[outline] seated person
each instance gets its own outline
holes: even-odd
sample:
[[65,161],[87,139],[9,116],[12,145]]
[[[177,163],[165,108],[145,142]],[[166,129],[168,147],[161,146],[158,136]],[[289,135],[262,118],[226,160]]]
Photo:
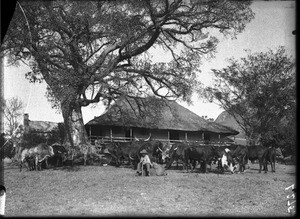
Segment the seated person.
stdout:
[[146,167],[146,176],[149,176],[150,170],[150,166],[151,168],[152,164],[148,155],[147,151],[144,148],[141,152],[140,150],[141,157],[140,161],[137,166],[137,175],[142,175],[142,168]]

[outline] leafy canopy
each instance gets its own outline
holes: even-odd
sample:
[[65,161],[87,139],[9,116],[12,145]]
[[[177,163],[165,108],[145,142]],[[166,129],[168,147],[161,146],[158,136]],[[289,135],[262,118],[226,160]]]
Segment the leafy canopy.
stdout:
[[229,66],[220,70],[212,69],[217,79],[214,85],[206,89],[206,97],[212,101],[216,101],[221,106],[231,115],[234,117],[250,140],[254,140],[258,138],[265,138],[269,132],[275,129],[281,120],[293,116],[296,105],[295,62],[293,58],[287,55],[285,49],[281,46],[275,51],[270,50],[265,52],[250,54],[246,57],[239,60],[229,59]]
[[[26,76],[33,82],[45,80],[48,86],[48,95],[56,107],[65,105],[69,108],[85,106],[102,101],[109,104],[113,100],[122,96],[131,97],[153,95],[165,98],[180,98],[189,101],[193,88],[198,83],[196,77],[197,69],[204,55],[213,55],[218,41],[213,33],[217,32],[234,37],[244,29],[246,24],[255,16],[250,7],[251,1],[227,1],[161,0],[129,0],[121,1],[20,1],[9,29],[2,49],[8,55],[10,63],[15,64],[21,61],[27,60],[32,70]],[[152,63],[147,52],[151,47],[160,48],[173,57],[169,63]]]

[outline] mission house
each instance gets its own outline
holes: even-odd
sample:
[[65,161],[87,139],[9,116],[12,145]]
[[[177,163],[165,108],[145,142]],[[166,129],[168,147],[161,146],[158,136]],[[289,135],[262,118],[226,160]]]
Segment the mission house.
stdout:
[[105,141],[130,141],[136,138],[141,139],[147,139],[150,135],[152,139],[174,142],[177,141],[192,141],[216,143],[220,143],[232,141],[228,136],[232,137],[238,134],[239,132],[229,127],[210,121],[208,121],[187,109],[174,101],[155,98],[147,98],[129,99],[121,98],[116,101],[109,109],[99,116],[86,123],[85,127],[92,143],[97,139],[101,139]]

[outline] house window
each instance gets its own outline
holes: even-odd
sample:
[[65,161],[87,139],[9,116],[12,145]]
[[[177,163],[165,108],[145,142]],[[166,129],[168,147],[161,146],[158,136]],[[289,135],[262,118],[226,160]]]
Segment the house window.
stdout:
[[122,128],[120,127],[112,127],[112,130],[113,134],[121,134],[122,132]]
[[102,128],[99,126],[95,126],[91,127],[91,126],[87,129],[90,129],[91,132],[89,133],[93,136],[102,136]]
[[148,133],[148,129],[142,128],[139,130],[139,133],[142,135],[148,135],[149,131]]
[[179,131],[170,131],[169,134],[169,140],[179,140]]
[[211,139],[210,133],[204,133],[204,141],[210,141]]

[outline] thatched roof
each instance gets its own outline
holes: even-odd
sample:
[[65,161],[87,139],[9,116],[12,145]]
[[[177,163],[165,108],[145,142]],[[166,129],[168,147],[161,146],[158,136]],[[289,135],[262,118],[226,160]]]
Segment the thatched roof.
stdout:
[[244,145],[248,145],[247,144],[246,136],[244,131],[238,123],[233,116],[231,116],[228,112],[224,111],[216,118],[215,122],[225,126],[230,127],[240,132],[239,133],[239,134],[235,136],[234,135],[234,140],[236,144]]
[[47,133],[45,132],[50,132],[54,129],[58,127],[58,123],[51,122],[47,121],[30,121],[29,119],[29,130],[32,131],[38,132],[42,132]]
[[233,116],[231,116],[228,112],[224,111],[216,118],[215,122],[219,124],[224,125],[228,127],[230,127],[240,132],[239,133],[239,134],[234,137],[244,139],[246,138],[244,131],[240,126]]
[[100,116],[95,118],[87,123],[86,125],[92,125],[134,127],[147,128],[152,129],[171,130],[194,131],[204,131],[218,133],[222,133],[230,135],[235,135],[239,133],[236,130],[214,122],[210,122],[202,118],[174,101],[171,101],[154,98],[139,98],[135,100],[131,99],[130,100],[120,99],[105,112]]

